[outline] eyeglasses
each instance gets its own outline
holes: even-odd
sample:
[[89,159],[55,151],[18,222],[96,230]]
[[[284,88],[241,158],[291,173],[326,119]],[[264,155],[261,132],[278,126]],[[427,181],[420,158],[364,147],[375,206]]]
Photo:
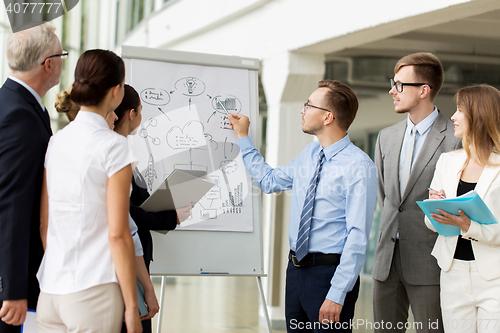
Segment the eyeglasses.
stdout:
[[391,89],[394,87],[396,87],[397,92],[402,93],[403,91],[403,87],[406,86],[417,86],[428,85],[431,90],[432,88],[432,86],[426,83],[405,83],[397,81],[395,81],[392,79],[390,79]]
[[59,57],[60,55],[61,59],[67,59],[68,55],[68,52],[64,50],[63,49],[63,53],[61,54],[57,54],[49,56],[46,58],[44,60],[41,64],[42,65],[44,65],[47,59],[55,57]]
[[304,105],[304,111],[308,112],[307,111],[307,109],[310,107],[318,109],[329,112],[333,112],[327,109],[316,106],[309,104],[309,102],[305,102]]

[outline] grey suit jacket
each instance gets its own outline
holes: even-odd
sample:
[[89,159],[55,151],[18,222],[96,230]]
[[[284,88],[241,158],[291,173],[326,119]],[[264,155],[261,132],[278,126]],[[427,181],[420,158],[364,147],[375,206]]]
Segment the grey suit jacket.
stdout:
[[381,219],[377,246],[375,252],[372,277],[380,281],[385,281],[389,274],[394,251],[397,232],[399,228],[399,243],[403,276],[408,283],[416,285],[430,285],[439,284],[439,277],[440,271],[435,258],[431,256],[431,252],[437,238],[437,234],[429,230],[424,223],[424,214],[417,205],[415,201],[428,199],[428,189],[434,174],[435,166],[441,154],[461,147],[461,140],[454,136],[453,123],[439,113],[414,164],[403,198],[401,199],[399,183],[399,158],[407,122],[406,119],[381,131],[378,136],[375,154],[375,161],[378,171],[378,201],[381,212]]

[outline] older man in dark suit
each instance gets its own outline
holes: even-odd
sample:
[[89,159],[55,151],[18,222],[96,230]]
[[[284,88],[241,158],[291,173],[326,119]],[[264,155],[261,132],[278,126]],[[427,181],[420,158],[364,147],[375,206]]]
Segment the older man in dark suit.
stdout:
[[407,119],[381,131],[378,137],[375,155],[375,161],[379,174],[378,200],[381,211],[380,228],[373,266],[373,303],[374,319],[380,327],[375,332],[393,331],[404,332],[410,304],[413,313],[417,332],[443,332],[439,295],[440,290],[439,279],[440,270],[435,259],[431,253],[437,234],[429,231],[424,223],[424,215],[415,202],[428,198],[428,188],[432,179],[436,163],[441,154],[460,147],[460,141],[454,137],[453,123],[442,115],[434,105],[434,100],[443,83],[444,75],[442,64],[437,57],[429,53],[415,53],[402,58],[396,65],[389,93],[393,96],[396,113],[408,113]]
[[50,118],[41,100],[48,90],[59,83],[62,66],[62,60],[66,55],[58,38],[54,33],[55,28],[47,23],[13,34],[7,40],[7,57],[11,74],[0,90],[0,281],[0,333],[9,332],[20,332],[20,326],[24,321],[28,308],[35,309],[39,292],[36,274],[43,255],[43,250],[40,235],[40,196],[43,177],[43,167],[46,148],[51,135]]

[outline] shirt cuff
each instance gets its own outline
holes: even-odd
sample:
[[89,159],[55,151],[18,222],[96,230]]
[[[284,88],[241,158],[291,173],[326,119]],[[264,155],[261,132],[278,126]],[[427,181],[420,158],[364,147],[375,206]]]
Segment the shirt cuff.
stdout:
[[242,151],[249,148],[253,148],[254,146],[252,142],[249,137],[250,136],[246,136],[236,141],[235,144],[237,144]]
[[472,220],[471,219],[471,223],[467,232],[466,232],[463,230],[461,230],[461,234],[464,239],[467,239],[472,240],[473,238],[472,236],[478,235],[479,232],[481,227],[479,223]]
[[339,304],[343,306],[344,302],[346,296],[346,292],[337,289],[331,288],[330,289],[326,297],[329,300]]

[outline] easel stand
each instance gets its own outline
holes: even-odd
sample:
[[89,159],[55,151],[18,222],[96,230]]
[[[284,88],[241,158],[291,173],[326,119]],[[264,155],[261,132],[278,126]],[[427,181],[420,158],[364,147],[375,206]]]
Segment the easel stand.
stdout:
[[[261,299],[262,304],[264,309],[264,313],[266,318],[268,333],[272,333],[271,324],[268,311],[264,293],[262,285],[261,277],[266,275],[256,276],[257,283]],[[160,308],[156,333],[161,333],[163,307],[164,301],[164,296],[166,275],[162,275],[161,280],[160,304]]]

